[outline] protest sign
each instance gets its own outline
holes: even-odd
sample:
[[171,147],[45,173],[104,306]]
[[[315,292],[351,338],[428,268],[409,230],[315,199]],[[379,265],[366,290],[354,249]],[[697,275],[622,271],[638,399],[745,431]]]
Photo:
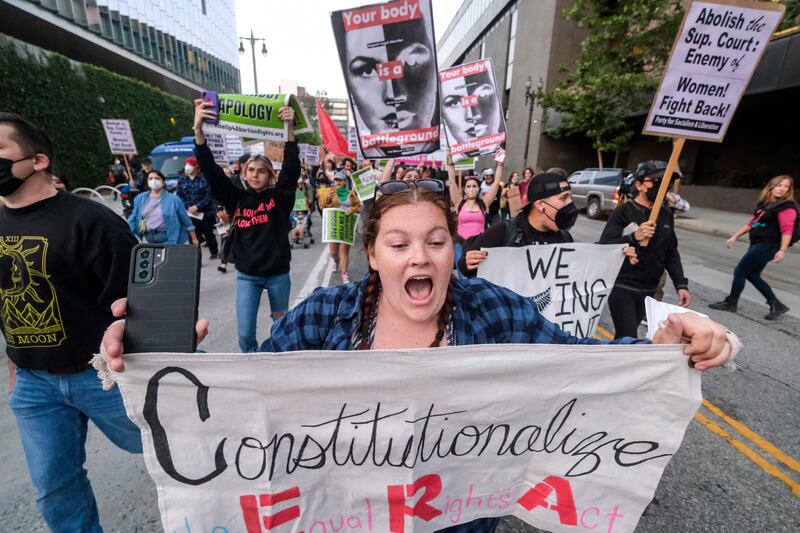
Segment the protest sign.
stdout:
[[[677,137],[648,221],[653,222],[657,219],[686,139],[722,142],[736,108],[784,10],[780,4],[742,0],[706,0],[692,2],[688,7],[672,49],[665,73],[645,123],[643,134]],[[639,245],[647,248],[650,239],[644,239]]]
[[354,126],[348,126],[348,150],[353,153],[358,153],[360,149],[358,143],[358,138],[356,130]]
[[463,159],[460,161],[454,161],[454,170],[474,170],[476,167],[477,158],[473,157]]
[[322,242],[327,243],[340,243],[353,245],[355,241],[355,236],[358,219],[358,214],[347,214],[346,209],[336,208],[327,208],[322,210],[323,234]]
[[539,528],[557,532],[592,531],[633,532],[684,432],[701,402],[700,373],[689,368],[679,346],[490,345],[401,351],[299,352],[280,354],[126,354],[126,370],[113,375],[121,389],[128,415],[142,430],[145,464],[156,486],[163,531],[241,532],[302,531],[309,533],[355,532],[431,532],[481,517],[513,515]]
[[705,0],[692,2],[688,8],[673,46],[667,67],[647,118],[643,133],[653,135],[682,137],[691,139],[722,142],[735,111],[770,39],[782,16],[785,6],[775,3],[734,0]]
[[351,174],[351,179],[353,187],[362,203],[373,199],[375,195],[375,189],[381,174],[380,172],[369,167],[365,167]]
[[125,119],[101,119],[109,147],[112,154],[123,155],[134,155],[138,153],[135,144],[129,121]]
[[478,276],[534,300],[540,313],[563,330],[579,337],[590,337],[594,335],[599,319],[623,261],[622,245],[599,245],[583,243],[568,243],[551,245],[537,245],[515,248],[508,247],[492,248],[485,261],[479,265]]
[[442,70],[439,74],[441,89],[441,109],[449,146],[453,160],[458,161],[471,157],[493,153],[506,141],[506,129],[503,110],[496,83],[491,59],[483,59]]
[[305,111],[299,103],[294,95],[286,94],[258,95],[218,94],[218,108],[219,124],[203,123],[203,133],[230,134],[246,138],[245,142],[254,139],[259,140],[284,141],[288,140],[288,125],[279,118],[279,109],[284,106],[291,106],[295,112],[295,117],[293,127],[297,142],[302,142],[308,139],[313,131]]
[[292,210],[295,212],[300,211],[308,211],[308,206],[306,198],[305,193],[298,188],[295,192],[295,202]]
[[352,105],[358,143],[364,158],[397,157],[433,152],[440,147],[436,51],[430,0],[397,0],[391,2],[332,12],[331,21],[350,101]]
[[207,144],[213,155],[215,161],[218,165],[225,166],[228,164],[227,141],[227,136],[222,134],[209,134],[205,136]]
[[242,141],[240,137],[232,135],[226,135],[226,141],[227,159],[230,161],[238,160],[244,153],[244,149]]
[[305,156],[305,163],[309,165],[316,166],[320,165],[320,150],[319,146],[311,145],[306,145]]

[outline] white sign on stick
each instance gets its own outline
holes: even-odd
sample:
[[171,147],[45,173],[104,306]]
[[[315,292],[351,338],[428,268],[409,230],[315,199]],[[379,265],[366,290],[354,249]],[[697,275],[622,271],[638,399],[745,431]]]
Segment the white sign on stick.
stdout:
[[776,3],[735,0],[704,0],[691,2],[685,15],[660,86],[652,104],[644,129],[643,134],[679,137],[698,140],[722,142],[735,111],[767,45],[783,14],[784,6]]
[[221,166],[227,166],[228,162],[227,153],[227,140],[226,135],[210,133],[205,135],[208,146],[212,153],[216,163]]
[[128,119],[101,119],[110,150],[112,154],[121,155],[136,155],[137,151]]
[[602,312],[624,259],[621,245],[601,245],[582,243],[566,243],[551,245],[536,245],[515,248],[511,247],[491,248],[485,261],[479,265],[478,276],[534,300],[540,313],[563,330],[579,337],[589,337],[594,336]]
[[163,531],[264,533],[268,531],[428,533],[479,518],[513,515],[539,528],[557,532],[594,531],[633,532],[701,401],[700,373],[688,367],[680,346],[490,345],[402,351],[298,352],[282,354],[126,354],[126,371],[113,375],[121,388],[128,416],[141,428],[146,466],[157,487]]

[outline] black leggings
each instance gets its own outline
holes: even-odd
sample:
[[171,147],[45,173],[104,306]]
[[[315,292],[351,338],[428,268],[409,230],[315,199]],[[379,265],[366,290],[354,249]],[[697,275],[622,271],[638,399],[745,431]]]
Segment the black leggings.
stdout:
[[639,325],[646,315],[644,301],[647,295],[653,297],[653,293],[644,294],[614,287],[609,297],[609,307],[612,319],[614,325],[615,339],[626,337],[637,338]]

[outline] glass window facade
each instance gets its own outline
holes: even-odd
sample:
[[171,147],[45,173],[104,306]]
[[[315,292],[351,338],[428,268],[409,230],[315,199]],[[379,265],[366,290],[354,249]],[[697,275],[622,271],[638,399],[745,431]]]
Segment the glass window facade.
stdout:
[[228,92],[240,92],[238,47],[233,0],[215,0],[211,2],[196,0],[76,0],[47,2],[39,0],[27,0],[100,36],[151,62],[207,89]]

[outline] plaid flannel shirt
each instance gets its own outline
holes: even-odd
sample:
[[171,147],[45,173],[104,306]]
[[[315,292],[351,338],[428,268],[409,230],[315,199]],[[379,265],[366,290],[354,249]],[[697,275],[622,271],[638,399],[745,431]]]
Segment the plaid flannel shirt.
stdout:
[[[606,342],[591,338],[579,338],[566,333],[539,313],[534,301],[479,278],[456,281],[453,296],[453,321],[458,345],[495,344],[603,344]],[[290,311],[273,325],[270,337],[258,349],[263,352],[284,352],[306,350],[352,350],[351,338],[361,322],[361,311],[367,284],[367,277],[358,283],[316,290],[304,301]],[[620,344],[649,343],[649,341],[623,337],[611,342]]]
[[214,212],[214,206],[210,191],[209,185],[202,173],[199,173],[193,180],[187,176],[183,176],[179,178],[176,191],[176,195],[182,200],[187,209],[192,206],[197,206],[199,212],[206,214]]

